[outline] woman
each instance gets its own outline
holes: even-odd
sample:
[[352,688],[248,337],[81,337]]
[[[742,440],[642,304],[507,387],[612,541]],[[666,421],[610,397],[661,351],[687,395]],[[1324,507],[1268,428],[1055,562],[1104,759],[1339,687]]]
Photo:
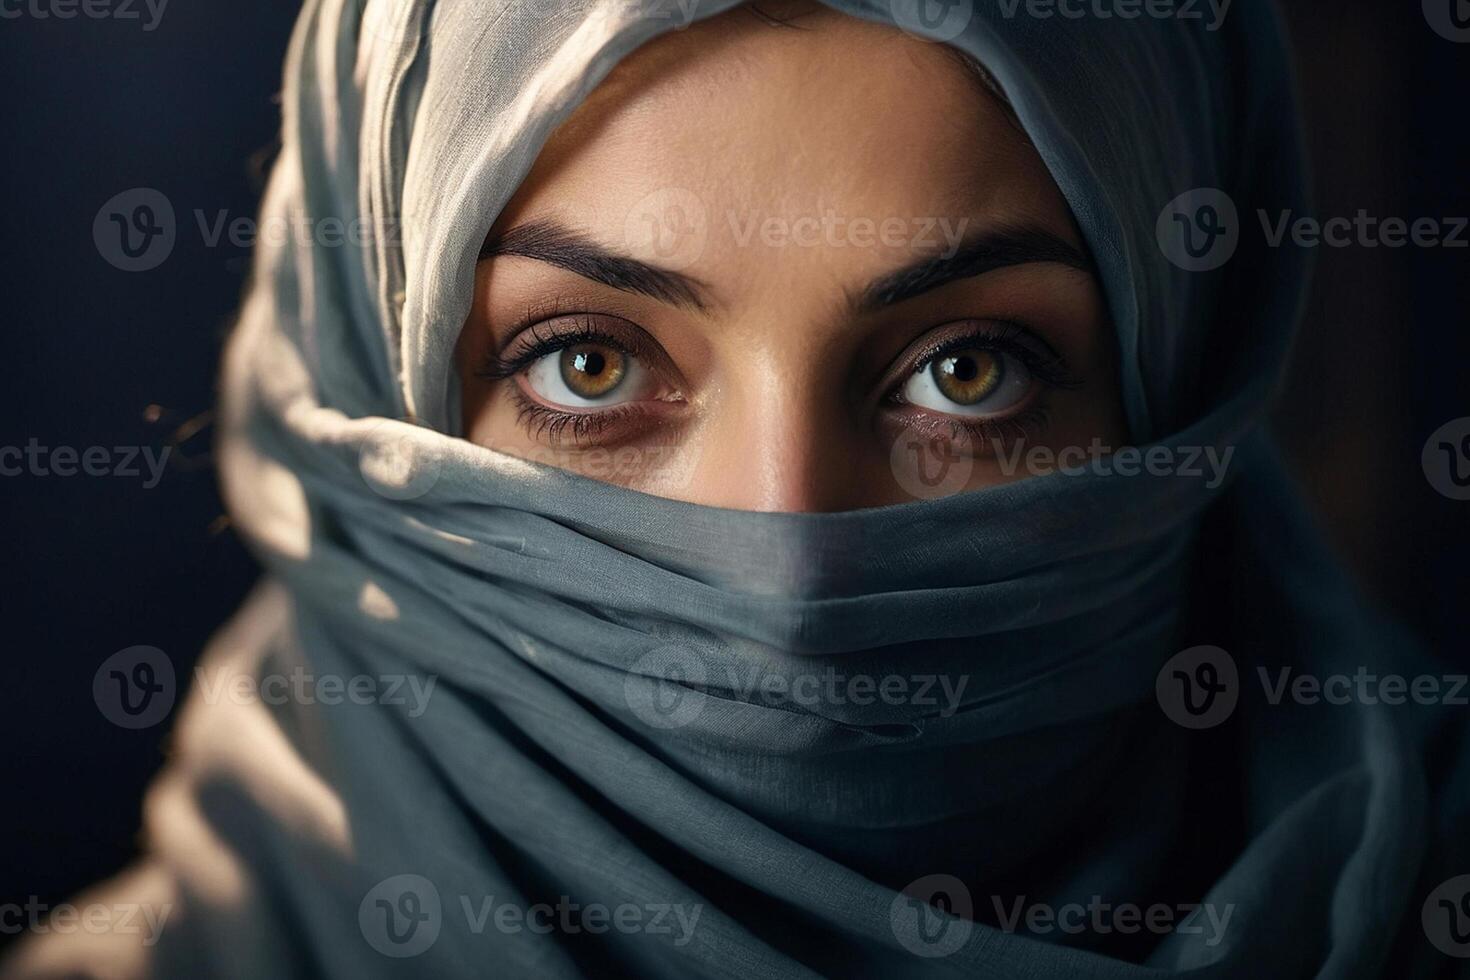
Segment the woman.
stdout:
[[1361,697],[1330,706],[1265,685],[1279,677],[1428,673],[1400,638],[1363,612],[1298,508],[1259,423],[1299,313],[1304,255],[1254,239],[1231,216],[1301,207],[1300,171],[1280,29],[1268,5],[1241,1],[1217,24],[1177,16],[1052,18],[1024,5],[590,6],[313,0],[288,56],[284,146],[265,206],[268,216],[356,221],[371,233],[350,248],[287,242],[265,248],[226,364],[224,472],[232,513],[272,574],[207,655],[209,677],[334,679],[365,697],[211,700],[202,689],[178,726],[176,757],[148,799],[149,858],[98,898],[167,912],[155,942],[116,934],[29,946],[10,965],[16,975],[285,976],[1429,976],[1452,970],[1463,835],[1465,727],[1436,708]]

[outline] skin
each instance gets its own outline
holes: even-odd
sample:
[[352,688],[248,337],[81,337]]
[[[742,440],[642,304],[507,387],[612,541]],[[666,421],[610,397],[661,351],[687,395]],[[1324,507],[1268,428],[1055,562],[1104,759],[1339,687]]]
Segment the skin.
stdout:
[[[1124,444],[1125,433],[1112,335],[1099,285],[1068,207],[1036,152],[997,98],[946,48],[817,7],[787,6],[777,26],[742,8],[657,39],[625,59],[547,143],[528,178],[496,221],[478,268],[474,302],[457,350],[466,436],[479,444],[661,496],[751,511],[824,512],[883,505],[1026,478],[1027,471],[1005,463],[1016,448]],[[599,342],[576,350],[635,366],[612,393],[613,407],[561,408],[601,419],[547,424],[546,397],[566,355],[552,352],[544,370],[510,374],[508,362],[536,338],[557,342],[580,324],[629,342],[630,355]],[[938,338],[968,344],[953,363],[961,373],[998,364],[1022,400],[983,420],[962,413],[999,404],[996,395],[956,414],[915,403],[915,367]],[[1012,235],[1010,262],[974,262],[964,273],[912,295],[884,286],[885,277],[1002,234]],[[608,270],[628,274],[608,286]]]

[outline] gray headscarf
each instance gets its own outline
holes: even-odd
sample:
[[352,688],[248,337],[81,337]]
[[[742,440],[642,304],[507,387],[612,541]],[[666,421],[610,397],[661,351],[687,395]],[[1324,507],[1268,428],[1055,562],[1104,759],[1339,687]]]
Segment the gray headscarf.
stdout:
[[[1322,675],[1404,667],[1408,643],[1366,617],[1302,514],[1258,425],[1297,319],[1305,271],[1300,251],[1247,240],[1221,269],[1191,271],[1170,260],[1157,223],[1165,204],[1196,188],[1219,188],[1241,211],[1301,209],[1300,166],[1281,29],[1268,3],[1239,0],[1223,25],[1181,18],[1030,17],[1010,3],[833,2],[835,8],[953,44],[992,72],[1070,205],[1097,264],[1117,331],[1128,425],[1140,446],[1237,448],[1230,485],[1177,477],[1058,474],[936,500],[837,514],[756,514],[661,500],[498,454],[460,439],[452,350],[468,313],[479,246],[549,135],[617,62],[646,40],[732,3],[308,0],[288,54],[283,147],[264,207],[267,217],[353,220],[373,232],[361,249],[266,244],[225,366],[223,468],[231,511],[271,576],[207,656],[212,671],[408,679],[424,696],[341,704],[193,702],[179,724],[176,756],[149,799],[149,857],[123,886],[175,910],[159,941],[111,961],[156,976],[760,976],[1207,977],[1425,975],[1449,960],[1426,944],[1419,913],[1436,881],[1468,868],[1447,843],[1470,794],[1426,764],[1432,734],[1440,767],[1464,757],[1463,725],[1442,729],[1427,710],[1269,703],[1251,688],[1257,667]],[[1167,930],[1044,929],[1010,910],[1088,906],[1201,909]],[[1225,665],[1236,670],[1229,719],[1193,728],[1160,707],[1174,678],[1219,690]],[[852,678],[896,682],[904,697],[853,696]],[[1192,660],[1169,659],[1200,643],[1226,648],[1227,662]],[[42,943],[27,968],[67,959]]]

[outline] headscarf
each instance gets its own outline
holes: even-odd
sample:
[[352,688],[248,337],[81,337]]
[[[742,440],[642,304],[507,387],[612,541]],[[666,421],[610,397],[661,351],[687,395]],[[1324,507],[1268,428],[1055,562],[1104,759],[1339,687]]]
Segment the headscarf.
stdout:
[[[222,466],[230,511],[270,578],[214,643],[205,665],[251,678],[292,674],[434,681],[426,702],[236,704],[196,695],[177,728],[175,757],[148,799],[148,858],[125,885],[174,909],[157,945],[131,951],[138,972],[165,977],[608,976],[1335,977],[1428,974],[1452,962],[1424,940],[1431,888],[1470,867],[1453,844],[1468,788],[1443,776],[1464,755],[1465,736],[1429,709],[1268,702],[1253,688],[1256,669],[1317,675],[1411,668],[1410,643],[1365,613],[1304,514],[1260,425],[1298,317],[1307,270],[1302,253],[1242,236],[1232,261],[1210,270],[1171,260],[1159,221],[1166,204],[1203,187],[1225,193],[1240,215],[1303,209],[1302,171],[1282,29],[1269,3],[1239,0],[1222,24],[1181,17],[1029,16],[1023,3],[830,2],[830,7],[956,46],[993,74],[1071,208],[1098,269],[1117,338],[1126,420],[1139,447],[1235,449],[1229,482],[1100,472],[1050,475],[933,500],[828,515],[738,512],[661,499],[499,454],[461,439],[452,351],[469,310],[479,246],[551,133],[617,63],[647,40],[733,3],[307,0],[287,56],[283,141],[263,215],[292,223],[344,219],[369,232],[361,248],[324,248],[290,238],[264,244],[224,372]],[[1169,930],[1052,927],[1012,911],[1099,906],[1185,913]],[[1239,694],[1224,723],[1190,727],[1160,708],[1174,677]],[[904,697],[856,696],[852,678],[901,681]]]

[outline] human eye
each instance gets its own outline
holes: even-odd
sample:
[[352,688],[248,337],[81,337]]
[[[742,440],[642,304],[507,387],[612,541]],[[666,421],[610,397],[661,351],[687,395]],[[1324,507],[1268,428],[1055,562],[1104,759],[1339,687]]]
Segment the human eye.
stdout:
[[524,370],[525,385],[538,397],[556,407],[584,410],[610,407],[636,398],[639,390],[646,385],[647,372],[636,356],[610,343],[595,338],[575,342],[537,357]]
[[1064,361],[1035,333],[1018,324],[989,321],[964,321],[932,330],[900,358],[904,368],[888,399],[914,424],[924,426],[946,425],[952,432],[985,437],[1025,434],[1044,424],[1046,415],[1045,394],[1048,389],[1075,386]]
[[571,314],[545,320],[519,330],[503,348],[490,354],[478,375],[491,380],[511,380],[520,423],[531,433],[553,442],[587,442],[620,428],[624,430],[652,405],[679,401],[679,394],[661,375],[656,342],[630,321],[598,314]]
[[935,356],[913,373],[901,390],[902,397],[910,405],[961,416],[984,417],[1005,413],[1024,401],[1033,389],[1033,378],[1024,361],[1012,354],[976,344],[947,351]]

